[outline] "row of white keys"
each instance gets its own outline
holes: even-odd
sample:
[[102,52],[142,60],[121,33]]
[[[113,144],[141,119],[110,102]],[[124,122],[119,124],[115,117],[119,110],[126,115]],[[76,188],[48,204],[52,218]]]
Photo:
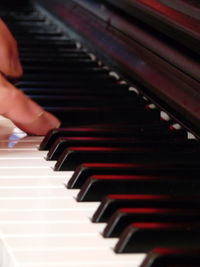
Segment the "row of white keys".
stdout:
[[105,224],[92,224],[90,220],[91,215],[100,203],[80,203],[76,202],[75,197],[77,194],[77,190],[67,190],[65,186],[73,172],[54,172],[52,168],[55,162],[47,162],[44,158],[46,152],[38,151],[37,147],[41,141],[41,138],[35,137],[25,137],[21,140],[16,140],[12,136],[11,141],[5,140],[5,131],[4,138],[1,138],[0,145],[0,231],[2,231],[4,247],[7,249],[10,259],[4,259],[0,266],[5,267],[40,267],[83,266],[92,267],[99,266],[110,267],[108,266],[123,267],[130,266],[135,267],[139,266],[145,255],[141,254],[117,255],[112,251],[117,239],[105,239],[100,235]]

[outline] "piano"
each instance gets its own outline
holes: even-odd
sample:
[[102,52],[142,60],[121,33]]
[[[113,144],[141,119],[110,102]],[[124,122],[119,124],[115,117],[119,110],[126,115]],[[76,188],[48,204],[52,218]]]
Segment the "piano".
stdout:
[[195,267],[200,266],[200,142],[200,48],[200,5],[198,0],[126,0],[122,1],[106,0],[58,0],[14,1],[0,2],[0,15],[7,24],[18,42],[21,61],[24,68],[24,75],[18,80],[12,80],[13,84],[46,109],[59,117],[62,121],[61,128],[54,129],[45,136],[31,136],[19,130],[14,124],[4,117],[0,117],[0,267],[98,267]]

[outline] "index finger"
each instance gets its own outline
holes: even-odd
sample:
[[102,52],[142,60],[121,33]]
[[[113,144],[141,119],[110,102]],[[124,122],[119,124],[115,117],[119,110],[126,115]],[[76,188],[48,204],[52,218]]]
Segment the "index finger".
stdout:
[[16,88],[5,79],[1,73],[0,76],[0,114],[3,115],[11,120],[21,129],[26,132],[38,135],[44,135],[51,129],[59,127],[60,121],[54,116],[46,111],[36,103],[30,99],[19,90]]

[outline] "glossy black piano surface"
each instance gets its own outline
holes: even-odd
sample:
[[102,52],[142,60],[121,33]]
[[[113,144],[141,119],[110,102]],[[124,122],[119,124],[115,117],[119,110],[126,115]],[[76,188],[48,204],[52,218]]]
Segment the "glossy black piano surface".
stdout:
[[[118,1],[107,0],[103,1],[81,0],[40,0],[29,3],[0,3],[0,14],[12,31],[18,41],[21,60],[24,67],[24,75],[14,84],[45,108],[59,117],[62,121],[62,128],[51,130],[40,144],[40,151],[47,151],[47,160],[56,160],[53,171],[74,171],[66,186],[66,194],[72,189],[80,190],[76,196],[77,202],[86,202],[99,201],[100,205],[91,218],[91,223],[106,223],[102,238],[116,237],[118,241],[114,248],[116,255],[123,253],[131,255],[147,253],[145,260],[132,266],[151,267],[169,267],[174,266],[195,267],[200,266],[200,234],[199,227],[200,211],[199,207],[200,197],[200,146],[199,142],[200,132],[200,49],[200,21],[197,15],[200,9],[197,1],[134,0]],[[185,6],[192,7],[186,11]]]

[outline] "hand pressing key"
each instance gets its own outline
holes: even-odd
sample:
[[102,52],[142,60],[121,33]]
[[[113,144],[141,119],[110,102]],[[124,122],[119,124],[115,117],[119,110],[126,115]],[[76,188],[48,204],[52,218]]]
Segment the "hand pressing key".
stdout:
[[0,18],[0,114],[8,118],[14,122],[19,128],[28,133],[39,135],[45,135],[50,129],[59,127],[60,121],[54,116],[46,111],[36,103],[30,99],[25,95],[18,89],[11,84],[6,78],[6,76],[12,77],[16,78],[21,76],[23,72],[18,53],[17,44],[14,38],[7,27],[4,22]]

